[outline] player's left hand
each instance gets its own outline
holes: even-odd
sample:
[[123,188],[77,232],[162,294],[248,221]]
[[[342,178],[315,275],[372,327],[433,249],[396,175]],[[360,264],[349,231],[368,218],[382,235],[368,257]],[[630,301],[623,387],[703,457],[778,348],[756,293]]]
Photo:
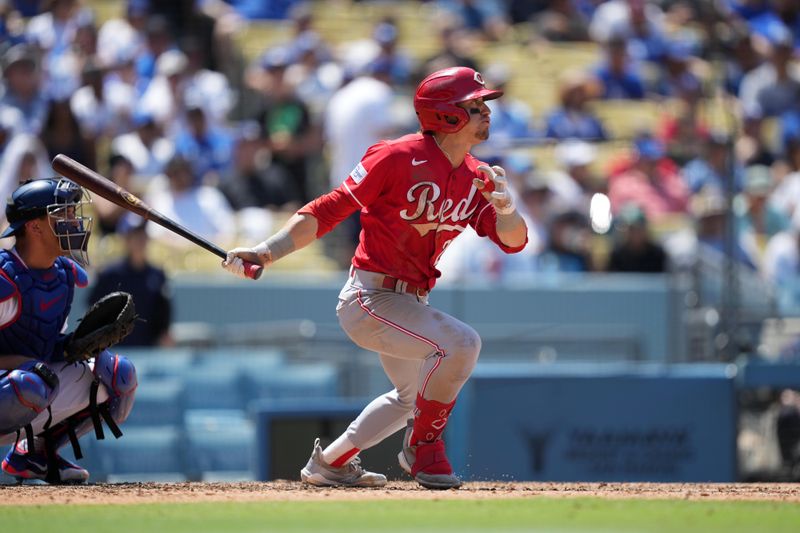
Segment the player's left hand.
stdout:
[[496,165],[492,167],[485,165],[481,165],[476,168],[485,175],[486,179],[475,178],[472,183],[494,207],[497,213],[501,215],[508,215],[514,212],[516,208],[511,194],[508,187],[505,170],[501,167]]
[[100,352],[119,343],[133,331],[137,317],[133,297],[129,293],[118,291],[106,295],[93,304],[80,321],[75,331],[69,335],[64,351],[64,358],[69,364],[97,357]]
[[237,247],[227,252],[226,259],[222,261],[221,265],[224,269],[241,278],[248,279],[245,268],[245,261],[267,268],[271,263],[268,251],[263,248],[263,243],[254,248]]

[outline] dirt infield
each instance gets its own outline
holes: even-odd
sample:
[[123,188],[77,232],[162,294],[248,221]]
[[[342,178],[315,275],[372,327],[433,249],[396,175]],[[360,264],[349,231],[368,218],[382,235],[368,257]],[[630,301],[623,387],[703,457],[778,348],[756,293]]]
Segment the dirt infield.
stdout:
[[415,482],[391,482],[382,489],[323,489],[308,487],[293,481],[218,483],[138,483],[100,484],[80,486],[52,486],[40,485],[0,486],[0,506],[63,504],[122,504],[213,501],[316,501],[339,500],[436,499],[479,499],[557,497],[593,497],[619,499],[746,500],[800,502],[800,484],[700,484],[612,483],[563,483],[519,482],[512,483],[478,482],[467,483],[459,490],[433,492],[420,488]]

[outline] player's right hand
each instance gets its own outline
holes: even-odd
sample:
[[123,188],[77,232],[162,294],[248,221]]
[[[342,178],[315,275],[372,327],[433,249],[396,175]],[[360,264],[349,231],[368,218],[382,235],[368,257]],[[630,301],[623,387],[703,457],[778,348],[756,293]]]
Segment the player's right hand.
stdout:
[[227,252],[226,259],[222,261],[221,266],[229,272],[243,279],[249,279],[245,272],[245,261],[258,265],[262,265],[266,269],[272,262],[264,259],[266,254],[261,253],[255,248],[238,247]]
[[486,179],[475,178],[472,183],[494,207],[498,214],[503,215],[509,215],[515,211],[515,207],[513,197],[509,190],[505,170],[499,166],[480,165],[476,169],[485,175]]

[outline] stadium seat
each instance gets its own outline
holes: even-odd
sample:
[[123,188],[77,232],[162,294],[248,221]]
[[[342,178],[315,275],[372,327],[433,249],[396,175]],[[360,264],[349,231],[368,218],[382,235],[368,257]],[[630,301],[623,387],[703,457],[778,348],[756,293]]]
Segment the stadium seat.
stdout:
[[164,425],[177,425],[181,423],[183,411],[183,395],[184,385],[179,377],[146,377],[140,379],[137,389],[134,407],[125,424],[126,426],[137,425],[147,425],[151,426]]
[[187,478],[192,479],[248,480],[255,479],[252,468],[255,436],[253,423],[246,418],[246,413],[242,410],[218,409],[191,409],[186,411],[184,418],[187,443],[186,457],[187,461]]
[[[556,157],[557,142],[544,144],[518,147],[514,152],[521,155],[526,155],[532,158],[536,169],[545,172],[557,170],[563,170]],[[630,143],[625,141],[617,141],[613,140],[611,141],[592,143],[596,151],[596,161],[590,166],[593,170],[600,178],[605,179],[608,165],[612,158],[619,157],[627,153],[630,149]]]
[[182,420],[183,424],[187,431],[201,431],[216,432],[227,426],[240,426],[248,424],[248,419],[246,411],[239,409],[187,409],[183,414]]
[[183,379],[184,387],[184,405],[187,409],[196,408],[239,409],[244,407],[244,398],[242,392],[243,385],[239,370],[232,366],[213,367],[197,366],[187,370]]
[[245,373],[271,371],[286,363],[286,354],[282,351],[277,349],[263,348],[217,348],[215,349],[208,349],[198,352],[197,366],[207,368],[231,367]]
[[630,139],[642,131],[653,131],[665,112],[668,112],[668,106],[663,102],[649,100],[600,100],[592,103],[591,108],[596,114],[607,130],[612,139]]
[[182,375],[192,364],[194,356],[192,349],[182,348],[134,348],[120,347],[118,352],[131,360],[136,368],[140,383],[150,378],[176,377]]
[[335,365],[323,363],[315,363],[311,364],[296,364],[284,366],[273,372],[257,373],[248,374],[245,380],[248,399],[267,398],[275,399],[314,398],[322,398],[338,396],[338,371]]
[[149,480],[153,474],[157,474],[182,478],[185,470],[184,456],[185,445],[182,441],[181,430],[177,427],[160,426],[156,427],[131,427],[123,428],[124,435],[119,439],[115,439],[109,433],[104,440],[96,442],[92,448],[92,454],[97,454],[97,458],[101,461],[103,471],[118,476],[139,476],[143,480]]

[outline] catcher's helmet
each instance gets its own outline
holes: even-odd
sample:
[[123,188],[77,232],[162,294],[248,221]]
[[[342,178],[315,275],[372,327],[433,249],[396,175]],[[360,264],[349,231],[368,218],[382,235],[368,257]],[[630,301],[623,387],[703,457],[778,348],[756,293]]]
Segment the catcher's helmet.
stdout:
[[487,89],[480,73],[468,67],[452,67],[435,72],[426,77],[419,85],[416,91],[414,99],[414,107],[423,131],[436,131],[446,133],[455,133],[464,127],[469,120],[469,113],[455,104],[478,98],[486,100],[496,99],[503,95],[503,91]]
[[54,232],[59,239],[60,246],[63,252],[67,253],[82,264],[88,264],[87,247],[92,225],[92,217],[83,217],[83,205],[90,203],[88,196],[80,186],[65,178],[54,177],[27,181],[20,185],[8,200],[6,207],[6,217],[10,226],[0,235],[0,239],[14,235],[29,221],[48,214],[54,221]]

